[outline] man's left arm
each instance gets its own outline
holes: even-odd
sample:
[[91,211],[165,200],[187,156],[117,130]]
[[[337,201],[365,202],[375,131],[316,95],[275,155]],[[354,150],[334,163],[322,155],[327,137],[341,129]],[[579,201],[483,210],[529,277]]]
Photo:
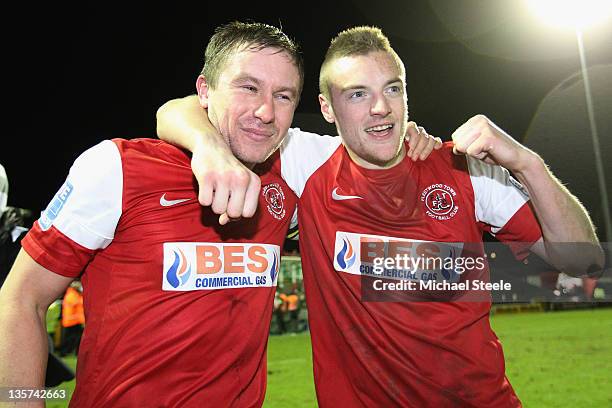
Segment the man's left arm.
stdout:
[[511,171],[528,191],[531,200],[531,204],[542,230],[543,240],[532,246],[532,251],[545,259],[558,269],[574,276],[595,275],[602,270],[604,263],[604,254],[597,238],[593,224],[587,212],[578,200],[550,171],[540,156],[515,140],[482,114],[471,118],[453,133],[454,152],[467,155],[491,164],[499,165]]

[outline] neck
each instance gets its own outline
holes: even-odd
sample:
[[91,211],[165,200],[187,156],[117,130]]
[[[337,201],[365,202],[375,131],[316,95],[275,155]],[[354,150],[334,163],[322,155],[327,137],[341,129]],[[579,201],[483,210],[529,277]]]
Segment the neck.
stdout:
[[368,169],[377,170],[382,170],[391,168],[397,165],[404,159],[406,155],[406,150],[405,145],[406,144],[402,143],[400,149],[396,155],[390,160],[385,162],[372,162],[365,159],[359,156],[355,153],[346,145],[345,146],[350,157],[352,161],[361,167]]

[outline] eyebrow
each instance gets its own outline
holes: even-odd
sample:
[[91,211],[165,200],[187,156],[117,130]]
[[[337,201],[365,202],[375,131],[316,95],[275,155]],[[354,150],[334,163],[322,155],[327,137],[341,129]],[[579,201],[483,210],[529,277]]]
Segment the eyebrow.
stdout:
[[[262,86],[262,81],[257,78],[247,74],[245,74],[234,79],[232,82],[234,84],[249,82],[254,83],[259,86]],[[275,89],[274,88],[274,92],[287,92],[291,93],[294,98],[297,94],[297,89],[294,87],[280,87]]]
[[[341,89],[341,93],[343,93],[347,91],[361,89],[366,89],[369,87],[365,85],[354,84],[356,85],[349,85]],[[398,77],[398,78],[391,79],[387,81],[384,85],[385,87],[387,86],[398,82],[403,84],[403,83],[402,79]]]

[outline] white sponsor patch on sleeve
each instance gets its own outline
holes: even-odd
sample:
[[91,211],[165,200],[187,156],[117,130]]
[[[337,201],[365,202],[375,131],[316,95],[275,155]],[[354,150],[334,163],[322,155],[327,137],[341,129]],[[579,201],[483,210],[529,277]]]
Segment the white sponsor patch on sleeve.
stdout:
[[45,210],[41,214],[41,216],[39,220],[39,224],[42,230],[45,231],[49,229],[59,214],[75,187],[67,180],[62,186],[56,194]]

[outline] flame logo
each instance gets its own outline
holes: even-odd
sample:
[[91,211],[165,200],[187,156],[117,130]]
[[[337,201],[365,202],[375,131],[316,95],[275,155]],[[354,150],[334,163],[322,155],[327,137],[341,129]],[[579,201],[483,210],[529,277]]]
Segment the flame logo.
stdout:
[[270,270],[270,276],[272,284],[274,282],[279,270],[280,264],[278,261],[278,259],[276,253],[274,253],[273,256],[273,262],[272,266]]
[[174,289],[185,284],[189,278],[191,274],[191,269],[182,251],[179,248],[178,252],[174,251],[175,258],[173,263],[166,273],[167,280]]
[[343,247],[340,251],[337,256],[337,261],[339,265],[342,269],[346,269],[351,267],[355,263],[356,255],[350,242],[346,238],[342,238],[344,242]]

